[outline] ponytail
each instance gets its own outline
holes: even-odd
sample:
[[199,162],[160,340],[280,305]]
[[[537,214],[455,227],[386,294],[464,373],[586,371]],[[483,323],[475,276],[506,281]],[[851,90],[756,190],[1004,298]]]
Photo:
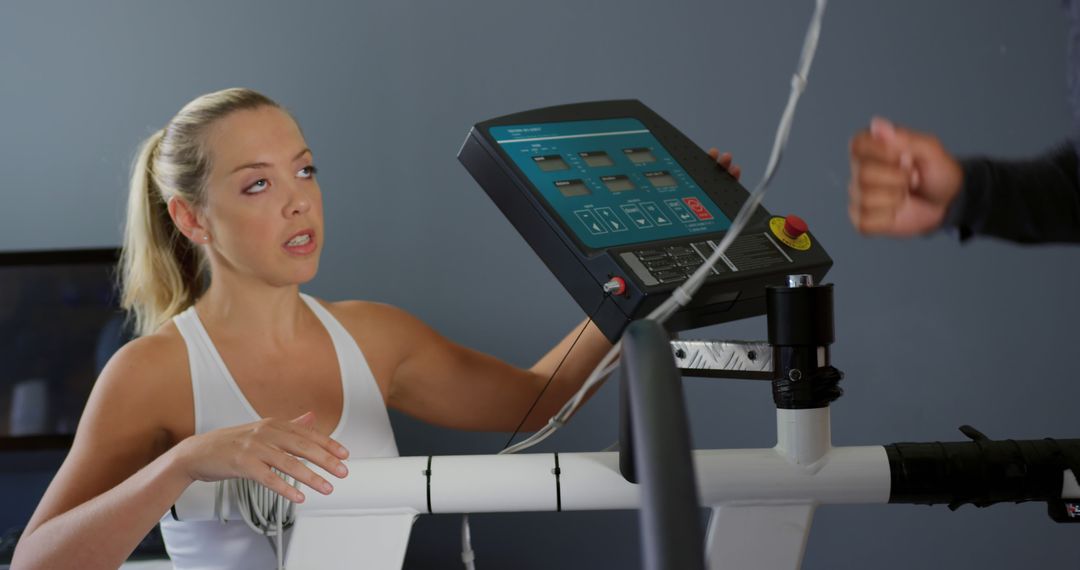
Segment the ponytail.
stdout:
[[153,169],[154,161],[164,134],[163,129],[156,132],[143,142],[133,164],[129,194],[124,242],[121,254],[122,306],[134,321],[134,330],[138,336],[150,334],[165,322],[192,305],[202,292],[203,270],[202,253],[177,230],[168,213],[167,200],[156,183]]
[[205,253],[178,230],[168,212],[168,200],[183,199],[194,209],[205,205],[205,187],[210,168],[210,158],[204,147],[205,132],[213,122],[235,111],[266,106],[279,107],[274,101],[252,90],[235,88],[203,95],[184,106],[165,128],[156,132],[142,143],[132,167],[123,247],[120,260],[121,304],[134,322],[134,330],[138,336],[148,335],[193,304],[205,290],[208,267]]

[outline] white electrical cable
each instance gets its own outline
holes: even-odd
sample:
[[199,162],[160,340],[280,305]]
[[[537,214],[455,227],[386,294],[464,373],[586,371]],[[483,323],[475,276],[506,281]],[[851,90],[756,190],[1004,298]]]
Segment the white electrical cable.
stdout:
[[[737,214],[730,227],[710,257],[666,300],[646,317],[662,324],[682,307],[686,306],[703,284],[713,266],[719,261],[731,244],[740,234],[760,204],[774,175],[788,140],[797,103],[807,84],[809,72],[817,47],[826,0],[815,0],[815,8],[804,41],[797,69],[792,78],[790,94],[778,126],[770,156],[763,176]],[[564,425],[576,411],[590,391],[604,382],[617,367],[621,346],[621,339],[608,352],[589,376],[575,395],[549,420],[548,424],[528,438],[499,452],[499,454],[512,454],[532,447],[543,441]],[[468,519],[463,517],[462,531],[463,559],[468,570],[474,570],[474,555],[471,546]]]
[[475,563],[474,565],[475,555],[471,545],[471,536],[468,516],[467,514],[463,516],[462,523],[461,538],[463,547],[462,552],[462,560],[467,570],[475,570]]
[[[294,522],[295,503],[285,498],[260,483],[246,479],[232,479],[216,482],[215,497],[215,517],[222,523],[227,522],[224,513],[225,493],[230,492],[236,499],[237,509],[242,520],[254,531],[268,537],[275,551],[278,570],[284,570],[283,559],[283,535],[286,528]],[[297,481],[292,477],[272,468],[273,472],[294,488],[298,487]]]
[[[680,308],[688,304],[704,282],[710,270],[720,259],[733,241],[737,238],[760,204],[773,177],[787,143],[797,103],[807,84],[809,71],[817,48],[826,0],[815,0],[815,8],[804,41],[797,70],[792,79],[790,94],[778,127],[765,173],[737,214],[731,226],[710,257],[664,302],[650,313],[646,318],[663,323]],[[587,393],[600,384],[610,375],[621,348],[621,340],[609,351],[586,380],[579,390],[549,422],[545,427],[526,439],[500,453],[515,453],[532,447],[545,439],[566,423],[581,404]]]

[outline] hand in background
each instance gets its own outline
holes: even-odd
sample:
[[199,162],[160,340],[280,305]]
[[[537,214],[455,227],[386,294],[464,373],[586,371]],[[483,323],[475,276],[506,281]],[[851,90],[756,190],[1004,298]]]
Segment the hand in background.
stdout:
[[721,153],[717,148],[710,148],[708,151],[709,156],[716,160],[718,164],[726,170],[737,180],[739,180],[741,176],[741,168],[737,165],[732,165],[732,154],[728,152]]
[[911,237],[932,232],[941,226],[948,208],[962,188],[963,176],[960,164],[941,144],[935,136],[898,127],[884,118],[873,118],[869,129],[857,133],[850,142],[851,176],[849,184],[849,216],[854,227],[863,235],[883,235],[897,237]]

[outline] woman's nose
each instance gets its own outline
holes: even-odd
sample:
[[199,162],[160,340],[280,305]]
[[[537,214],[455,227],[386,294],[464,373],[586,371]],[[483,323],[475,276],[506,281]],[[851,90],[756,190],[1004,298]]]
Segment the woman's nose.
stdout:
[[286,216],[292,216],[306,213],[311,207],[310,199],[301,188],[294,188],[290,196],[290,200],[286,205]]

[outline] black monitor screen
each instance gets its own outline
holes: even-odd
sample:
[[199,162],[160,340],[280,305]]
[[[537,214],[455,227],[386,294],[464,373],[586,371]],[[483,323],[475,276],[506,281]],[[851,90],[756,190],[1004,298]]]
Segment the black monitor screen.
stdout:
[[108,359],[129,337],[124,325],[124,314],[119,310],[115,285],[115,250],[83,250],[58,252],[0,253],[0,353],[3,364],[0,368],[0,439],[10,443],[15,438],[42,441],[44,436],[71,436],[74,432],[92,386]]

